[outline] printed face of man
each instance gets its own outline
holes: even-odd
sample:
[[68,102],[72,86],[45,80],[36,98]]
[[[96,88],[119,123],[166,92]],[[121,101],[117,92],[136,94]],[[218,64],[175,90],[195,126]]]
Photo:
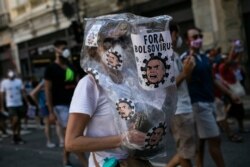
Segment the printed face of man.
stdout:
[[118,110],[121,116],[124,117],[128,117],[132,110],[131,109],[129,105],[125,102],[120,102],[118,105]]
[[161,138],[162,138],[163,132],[163,128],[158,128],[154,130],[150,138],[149,143],[150,145],[154,145],[158,144]]
[[165,73],[165,69],[164,65],[162,61],[155,59],[157,60],[150,60],[147,65],[147,69],[146,74],[147,74],[147,78],[149,82],[155,84],[153,83],[157,83],[161,81],[164,77]]
[[109,53],[107,57],[107,61],[110,65],[115,67],[119,64],[117,56],[112,53]]

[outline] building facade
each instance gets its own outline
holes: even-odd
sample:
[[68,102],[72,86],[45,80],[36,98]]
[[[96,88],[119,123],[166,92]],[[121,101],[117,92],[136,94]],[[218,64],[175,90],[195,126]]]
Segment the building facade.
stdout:
[[[153,16],[166,14],[172,16],[174,21],[179,24],[183,32],[190,26],[195,25],[203,30],[204,36],[204,49],[215,47],[221,47],[223,52],[227,52],[232,40],[236,39],[240,39],[244,41],[245,48],[249,48],[250,30],[250,2],[247,0],[104,0],[100,1],[96,0],[70,0],[66,1],[56,0],[0,0],[2,9],[1,8],[0,19],[6,19],[5,23],[0,21],[0,64],[3,64],[9,68],[14,68],[25,76],[30,75],[34,75],[41,77],[44,69],[48,63],[52,61],[54,56],[53,45],[54,40],[59,38],[67,40],[70,47],[74,50],[76,55],[78,54],[78,59],[81,46],[81,42],[75,40],[75,35],[70,28],[73,21],[82,22],[84,17],[93,17],[106,14],[126,12],[130,12],[135,14],[149,17]],[[247,50],[244,58],[248,73],[250,70],[250,60]]]
[[0,78],[2,78],[7,71],[6,69],[14,68],[18,67],[17,66],[16,58],[12,55],[14,55],[13,51],[11,48],[12,43],[13,45],[12,39],[12,35],[11,31],[9,27],[10,23],[10,18],[8,8],[6,1],[2,0],[1,2],[0,0]]
[[19,64],[18,71],[22,73],[22,76],[29,76],[34,75],[39,78],[43,77],[43,72],[47,64],[50,63],[53,58],[53,51],[54,53],[53,44],[54,40],[58,39],[62,39],[69,40],[69,38],[66,30],[69,26],[70,22],[67,18],[63,16],[61,8],[62,8],[62,4],[60,1],[52,0],[18,0],[9,1],[9,10],[11,22],[10,27],[12,31],[13,36],[13,40],[16,45],[18,57]]

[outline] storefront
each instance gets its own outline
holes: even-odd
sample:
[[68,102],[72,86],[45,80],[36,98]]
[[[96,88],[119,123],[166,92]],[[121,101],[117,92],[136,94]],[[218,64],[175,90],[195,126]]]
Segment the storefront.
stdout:
[[27,41],[18,44],[19,56],[21,68],[21,70],[23,77],[31,76],[35,76],[38,79],[42,78],[44,74],[44,71],[48,64],[49,64],[55,59],[54,52],[54,48],[53,44],[55,40],[59,39],[66,40],[68,43],[68,47],[73,48],[75,44],[75,43],[72,38],[72,36],[67,29],[65,29],[50,34]]
[[[68,41],[69,45],[72,49],[75,56],[74,61],[75,65],[79,65],[79,55],[81,47],[78,43],[77,47],[74,36],[74,34],[67,30],[69,29],[65,29],[50,34],[27,41],[18,44],[18,47],[21,70],[23,76],[27,76],[34,75],[40,78],[43,74],[45,68],[54,58],[54,53],[52,43],[53,45],[54,40],[59,39],[65,39]],[[151,17],[151,16],[164,15],[164,14],[172,16],[174,21],[178,23],[181,27],[181,31],[184,32],[186,28],[194,24],[194,20],[192,10],[192,4],[191,0],[171,0],[167,1],[163,0],[157,0],[153,1],[149,1],[144,3],[134,4],[133,1],[129,1],[130,4],[123,10],[118,12],[131,12],[138,15],[146,16]],[[180,52],[185,49],[184,47]]]

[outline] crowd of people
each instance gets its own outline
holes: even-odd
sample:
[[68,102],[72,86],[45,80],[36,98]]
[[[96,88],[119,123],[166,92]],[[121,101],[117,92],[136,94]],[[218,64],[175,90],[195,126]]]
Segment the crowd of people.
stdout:
[[[14,70],[8,71],[7,78],[1,81],[1,96],[0,137],[7,137],[12,134],[11,140],[15,144],[25,144],[20,132],[22,128],[21,123],[24,118],[27,122],[30,116],[36,120],[38,126],[44,126],[45,146],[51,148],[58,146],[63,148],[63,153],[62,164],[66,167],[71,167],[69,156],[70,152],[74,152],[82,163],[83,166],[99,166],[99,155],[94,151],[104,151],[110,149],[120,148],[124,144],[125,140],[137,144],[143,142],[146,136],[142,133],[137,131],[129,131],[128,133],[120,135],[115,134],[99,138],[86,136],[82,136],[85,128],[94,129],[98,120],[107,124],[102,126],[112,126],[107,108],[108,102],[102,89],[96,85],[91,75],[88,75],[82,79],[78,75],[67,59],[71,56],[66,41],[58,40],[54,43],[55,49],[55,61],[47,67],[43,78],[38,82],[34,82],[30,85],[26,84],[19,78]],[[205,146],[207,141],[209,152],[217,167],[224,167],[225,163],[220,147],[221,142],[220,133],[225,132],[229,140],[233,142],[244,142],[239,133],[249,132],[244,125],[244,106],[241,98],[246,95],[245,88],[245,72],[241,64],[243,49],[240,39],[232,42],[232,47],[228,53],[221,53],[220,48],[212,48],[202,53],[202,42],[203,38],[202,31],[195,27],[187,29],[183,37],[188,47],[187,51],[181,54],[174,52],[175,60],[175,69],[177,92],[178,97],[175,114],[171,119],[171,132],[176,142],[177,152],[167,164],[167,167],[174,167],[179,165],[182,167],[203,166]],[[174,50],[181,46],[181,33],[177,23],[170,23],[170,31]],[[233,131],[230,127],[228,121],[229,118],[234,118],[238,124],[238,132]],[[58,139],[58,144],[54,143],[51,136],[52,127],[54,125]],[[92,159],[88,162],[83,152],[92,152],[91,157]],[[8,120],[11,128],[11,134],[7,133]],[[152,166],[149,162],[142,164],[145,166]],[[142,162],[136,161],[132,163],[139,164]],[[94,112],[99,113],[92,117]],[[96,133],[89,132],[90,136]],[[122,154],[118,149],[117,154]]]
[[[22,139],[21,134],[21,125],[23,119],[24,121],[24,128],[30,118],[34,118],[38,127],[44,126],[44,133],[46,140],[45,147],[52,148],[56,147],[56,144],[52,142],[51,136],[52,126],[55,127],[58,140],[58,146],[64,148],[64,138],[69,112],[69,107],[73,93],[79,77],[75,69],[71,64],[68,58],[70,57],[70,52],[67,46],[67,42],[63,40],[58,40],[54,42],[55,52],[55,61],[46,68],[44,76],[39,82],[32,78],[28,78],[23,82],[17,75],[15,71],[9,70],[7,74],[7,78],[2,80],[1,85],[1,128],[3,138],[8,136],[6,123],[8,119],[11,123],[12,135],[12,142],[15,144],[25,144],[25,140]],[[69,152],[63,149],[63,158],[62,162],[64,166],[71,166],[69,158]],[[79,153],[76,153],[83,166],[87,164],[87,162],[83,154]]]
[[[209,149],[209,152],[217,167],[221,167],[225,166],[220,147],[220,131],[223,130],[232,142],[241,142],[244,140],[237,133],[248,132],[248,131],[244,126],[244,108],[241,97],[245,95],[244,80],[244,71],[240,63],[240,59],[242,58],[243,49],[239,40],[233,42],[231,50],[227,55],[220,53],[220,49],[212,48],[203,53],[201,50],[203,36],[201,30],[195,27],[188,29],[184,35],[184,38],[188,46],[188,50],[181,55],[176,57],[176,81],[178,89],[178,96],[177,109],[172,124],[172,133],[176,140],[177,148],[177,154],[172,158],[167,166],[173,167],[180,164],[183,167],[192,167],[192,160],[195,160],[195,165],[199,167],[203,167],[205,142],[207,141]],[[173,45],[176,49],[178,41],[179,29],[176,24],[172,24],[170,27]],[[238,121],[239,128],[238,132],[231,130],[226,119],[232,117]],[[199,144],[194,144],[196,142]]]

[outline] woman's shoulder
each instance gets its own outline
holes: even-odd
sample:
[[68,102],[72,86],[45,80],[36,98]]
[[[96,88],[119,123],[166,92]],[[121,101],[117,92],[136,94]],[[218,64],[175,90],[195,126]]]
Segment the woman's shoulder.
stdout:
[[94,86],[97,85],[95,78],[90,74],[85,75],[81,80],[80,78],[79,84],[84,85],[90,86]]

